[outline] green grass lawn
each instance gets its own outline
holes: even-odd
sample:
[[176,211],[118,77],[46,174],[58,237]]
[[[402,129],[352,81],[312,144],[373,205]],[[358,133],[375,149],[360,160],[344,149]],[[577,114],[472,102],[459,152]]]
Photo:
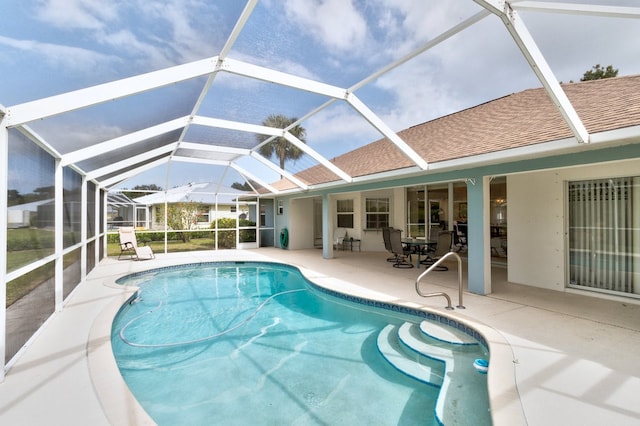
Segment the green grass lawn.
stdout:
[[[198,239],[192,239],[188,242],[176,241],[168,241],[167,248],[167,252],[179,252],[203,250],[213,250],[215,247],[215,239],[211,238],[200,238]],[[160,241],[151,241],[144,244],[150,246],[154,253],[164,253],[165,247],[164,242]],[[107,256],[119,256],[121,252],[119,243],[107,243]],[[142,245],[141,241],[139,244]]]
[[[7,271],[10,272],[50,255],[54,252],[54,240],[52,231],[32,228],[24,228],[22,229],[10,229],[7,233],[7,245],[8,249],[6,264]],[[9,306],[54,275],[54,261],[49,263],[9,282],[6,287],[6,306]],[[215,249],[215,238],[192,238],[187,242],[176,240],[169,241],[167,247],[168,252],[180,252]],[[144,233],[137,237],[140,244],[149,245],[155,253],[164,253],[165,246],[163,241],[149,241],[145,243]],[[119,243],[110,241],[107,245],[107,256],[115,257],[119,256],[121,252]],[[65,266],[79,261],[81,250],[76,250],[64,256]],[[225,238],[220,242],[230,246],[236,237],[229,234],[229,238]],[[74,234],[65,234],[66,243],[73,243]],[[109,235],[109,240],[117,239],[117,235]],[[222,248],[234,248],[232,247],[218,247]]]

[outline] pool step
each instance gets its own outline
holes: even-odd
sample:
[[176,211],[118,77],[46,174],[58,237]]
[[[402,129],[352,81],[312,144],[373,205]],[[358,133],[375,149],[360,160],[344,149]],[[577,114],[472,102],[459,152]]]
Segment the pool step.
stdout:
[[440,388],[435,410],[439,422],[449,424],[453,418],[459,424],[468,424],[460,419],[473,419],[477,410],[488,409],[478,405],[469,396],[477,382],[483,380],[486,387],[486,377],[475,372],[473,366],[474,355],[469,351],[478,349],[478,341],[449,326],[426,321],[419,325],[407,322],[398,326],[389,324],[378,335],[378,348],[382,356],[397,369],[410,377]]
[[478,341],[468,334],[464,332],[447,325],[440,324],[430,321],[425,320],[420,323],[419,328],[422,333],[432,339],[456,346],[462,350],[476,350],[479,344]]
[[399,328],[391,324],[382,329],[378,336],[377,344],[380,354],[395,368],[408,376],[425,383],[439,387],[441,386],[443,381],[444,365],[442,361],[420,355],[416,352],[415,356],[410,356],[403,344],[399,341],[398,332]]

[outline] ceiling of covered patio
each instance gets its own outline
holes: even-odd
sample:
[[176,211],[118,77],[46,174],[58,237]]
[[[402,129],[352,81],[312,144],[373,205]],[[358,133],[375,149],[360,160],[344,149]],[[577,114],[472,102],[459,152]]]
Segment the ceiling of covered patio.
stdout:
[[[410,159],[414,170],[429,171],[429,164],[396,133],[402,129],[527,88],[543,86],[573,133],[577,143],[589,143],[589,135],[558,82],[578,79],[596,62],[617,66],[624,75],[640,73],[640,55],[629,55],[629,45],[640,37],[640,9],[627,0],[564,3],[484,0],[432,1],[288,1],[132,2],[128,3],[77,1],[65,3],[64,14],[56,2],[17,3],[4,14],[9,24],[0,34],[0,44],[5,47],[0,67],[0,99],[4,125],[27,136],[60,160],[106,189],[131,188],[138,184],[153,184],[166,189],[192,182],[219,182],[220,187],[249,183],[255,192],[279,193],[272,183],[284,177],[298,190],[308,190],[309,184],[295,175],[319,164],[339,182],[351,182],[354,178],[330,160],[378,139],[388,138],[400,153]],[[278,158],[261,155],[261,145],[282,136],[305,153],[280,170]],[[264,125],[270,114],[297,119],[290,126],[276,127]],[[303,142],[291,130],[297,124],[307,131]]]

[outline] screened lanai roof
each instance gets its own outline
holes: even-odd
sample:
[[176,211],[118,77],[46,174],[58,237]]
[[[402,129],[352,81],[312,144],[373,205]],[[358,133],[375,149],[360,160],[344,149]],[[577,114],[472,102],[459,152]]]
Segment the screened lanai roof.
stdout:
[[[415,169],[429,172],[432,160],[408,144],[401,130],[512,93],[540,86],[577,144],[590,143],[590,131],[560,81],[577,80],[596,63],[613,64],[624,75],[640,74],[638,8],[635,0],[587,0],[567,3],[528,1],[469,0],[396,2],[390,1],[162,1],[106,2],[70,1],[61,6],[54,1],[15,1],[4,7],[0,41],[0,101],[10,144],[18,131],[46,149],[65,166],[72,167],[105,189],[131,188],[137,184],[154,184],[167,189],[193,182],[219,182],[218,188],[246,182],[258,193],[279,193],[279,186],[271,184],[283,176],[292,190],[306,190],[314,185],[297,177],[302,171],[320,168],[340,182],[352,182],[354,172],[332,160],[381,138],[389,142],[395,156]],[[300,159],[287,161],[281,170],[278,159],[261,154],[262,145],[282,136],[305,153]],[[272,114],[298,119],[288,127],[265,126],[265,119]],[[297,124],[307,130],[303,142],[288,130]]]

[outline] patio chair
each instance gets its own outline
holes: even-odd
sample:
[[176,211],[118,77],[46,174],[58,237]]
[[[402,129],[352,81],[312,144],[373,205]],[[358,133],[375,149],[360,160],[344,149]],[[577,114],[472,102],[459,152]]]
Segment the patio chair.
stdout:
[[492,256],[494,255],[500,257],[507,257],[507,242],[506,238],[502,237],[493,237],[490,241],[490,247]]
[[[420,262],[427,266],[427,268],[431,266],[435,263],[447,253],[452,250],[453,235],[453,231],[441,231],[438,235],[437,240],[437,244],[434,251],[432,253],[428,253],[426,259]],[[444,265],[440,264],[434,269],[440,271],[447,271],[448,267]]]
[[119,237],[121,252],[118,258],[119,261],[123,255],[129,255],[131,260],[146,260],[155,258],[154,254],[150,246],[138,246],[138,245],[134,227],[119,227]]
[[462,232],[461,228],[457,222],[454,222],[453,241],[454,247],[459,251],[466,251],[467,247],[467,238],[464,232]]
[[[390,233],[394,229],[390,227],[386,227],[382,229],[383,235],[384,246],[386,250],[390,253],[393,253],[392,246],[391,248]],[[385,259],[389,262],[396,262],[397,259],[395,255]]]
[[401,236],[401,231],[398,229],[389,229],[389,236],[391,251],[394,255],[394,262],[393,267],[398,268],[413,268],[413,264],[407,261],[407,257],[411,257],[412,252],[409,248],[405,247],[402,243]]
[[344,240],[346,236],[347,232],[345,228],[337,227],[339,228],[335,228],[334,233],[334,249],[343,249],[344,247]]

